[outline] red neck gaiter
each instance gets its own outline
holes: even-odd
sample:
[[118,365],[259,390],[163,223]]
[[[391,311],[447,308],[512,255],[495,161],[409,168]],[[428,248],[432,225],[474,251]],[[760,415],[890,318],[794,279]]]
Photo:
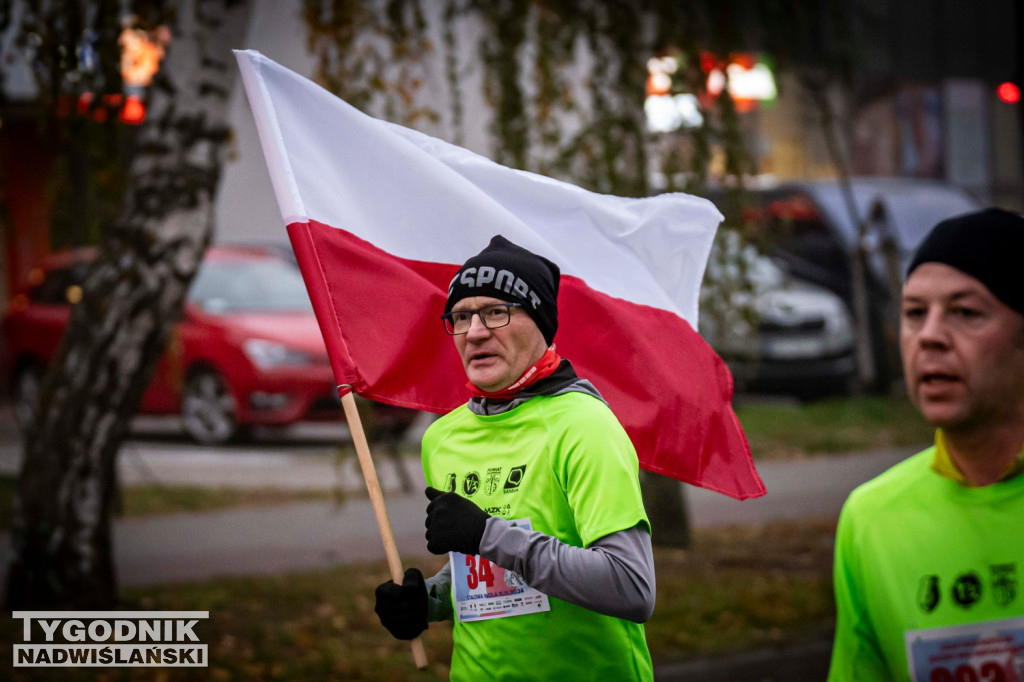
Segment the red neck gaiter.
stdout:
[[550,375],[558,368],[561,358],[555,350],[553,344],[533,366],[529,368],[514,382],[505,388],[494,392],[485,391],[467,381],[467,386],[475,397],[493,400],[507,400],[511,399],[524,388]]

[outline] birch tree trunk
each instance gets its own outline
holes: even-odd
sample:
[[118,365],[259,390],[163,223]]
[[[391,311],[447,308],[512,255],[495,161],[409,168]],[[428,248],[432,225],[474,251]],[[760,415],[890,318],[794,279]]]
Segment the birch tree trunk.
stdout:
[[44,381],[34,419],[26,434],[23,463],[15,507],[6,600],[10,609],[60,608],[101,609],[113,607],[117,597],[110,522],[118,450],[180,311],[189,286],[212,236],[215,198],[227,138],[228,96],[237,71],[230,48],[242,46],[252,2],[243,0],[184,0],[176,2],[172,41],[151,89],[147,118],[141,128],[120,221],[110,233],[83,287],[83,298],[73,308],[69,327]]
[[866,256],[865,249],[866,221],[858,210],[855,202],[847,157],[839,138],[836,115],[826,92],[828,81],[821,73],[811,75],[804,72],[801,82],[820,112],[822,129],[827,147],[838,172],[838,182],[846,209],[855,228],[854,244],[849,249],[847,255],[850,273],[859,388],[872,388],[876,382],[876,352],[872,338],[872,317],[870,309]]

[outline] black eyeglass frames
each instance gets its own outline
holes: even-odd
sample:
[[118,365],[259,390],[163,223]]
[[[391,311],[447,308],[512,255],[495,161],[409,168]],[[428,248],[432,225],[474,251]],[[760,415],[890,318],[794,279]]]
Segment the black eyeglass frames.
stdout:
[[474,315],[479,315],[482,324],[489,329],[496,329],[509,325],[511,317],[511,309],[515,307],[522,307],[522,303],[507,302],[485,306],[478,309],[453,311],[440,316],[449,335],[459,335],[466,334],[470,329]]

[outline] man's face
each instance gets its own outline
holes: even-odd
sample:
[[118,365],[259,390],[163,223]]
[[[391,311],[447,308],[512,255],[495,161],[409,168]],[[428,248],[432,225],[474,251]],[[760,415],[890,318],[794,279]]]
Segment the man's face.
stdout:
[[957,269],[938,263],[925,263],[913,271],[904,288],[901,321],[901,349],[906,381],[911,400],[929,422],[948,431],[976,432],[980,429],[1020,419],[1024,413],[1024,317],[1000,301],[977,279]]
[[[469,381],[481,389],[490,392],[501,390],[514,382],[543,355],[547,347],[544,337],[535,323],[522,308],[515,307],[510,310],[511,316],[508,326],[495,329],[486,328],[477,314],[472,317],[470,329],[466,334],[453,336],[456,348],[460,355]],[[504,302],[495,298],[479,296],[462,299],[453,306],[453,312],[477,309]]]

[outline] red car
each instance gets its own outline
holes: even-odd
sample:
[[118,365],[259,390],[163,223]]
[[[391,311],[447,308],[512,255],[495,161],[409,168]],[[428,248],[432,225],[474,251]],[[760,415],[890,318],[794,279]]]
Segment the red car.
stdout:
[[[181,414],[185,431],[197,442],[206,444],[225,443],[254,425],[287,425],[301,420],[340,419],[340,407],[323,340],[297,266],[273,250],[256,247],[217,247],[209,249],[191,288],[182,320],[176,327],[141,403],[140,413],[156,415]],[[70,308],[81,296],[80,283],[93,255],[87,250],[53,256],[34,278],[36,285],[14,299],[2,323],[4,359],[3,370],[10,383],[19,422],[30,420],[45,365],[51,360],[69,319]]]

